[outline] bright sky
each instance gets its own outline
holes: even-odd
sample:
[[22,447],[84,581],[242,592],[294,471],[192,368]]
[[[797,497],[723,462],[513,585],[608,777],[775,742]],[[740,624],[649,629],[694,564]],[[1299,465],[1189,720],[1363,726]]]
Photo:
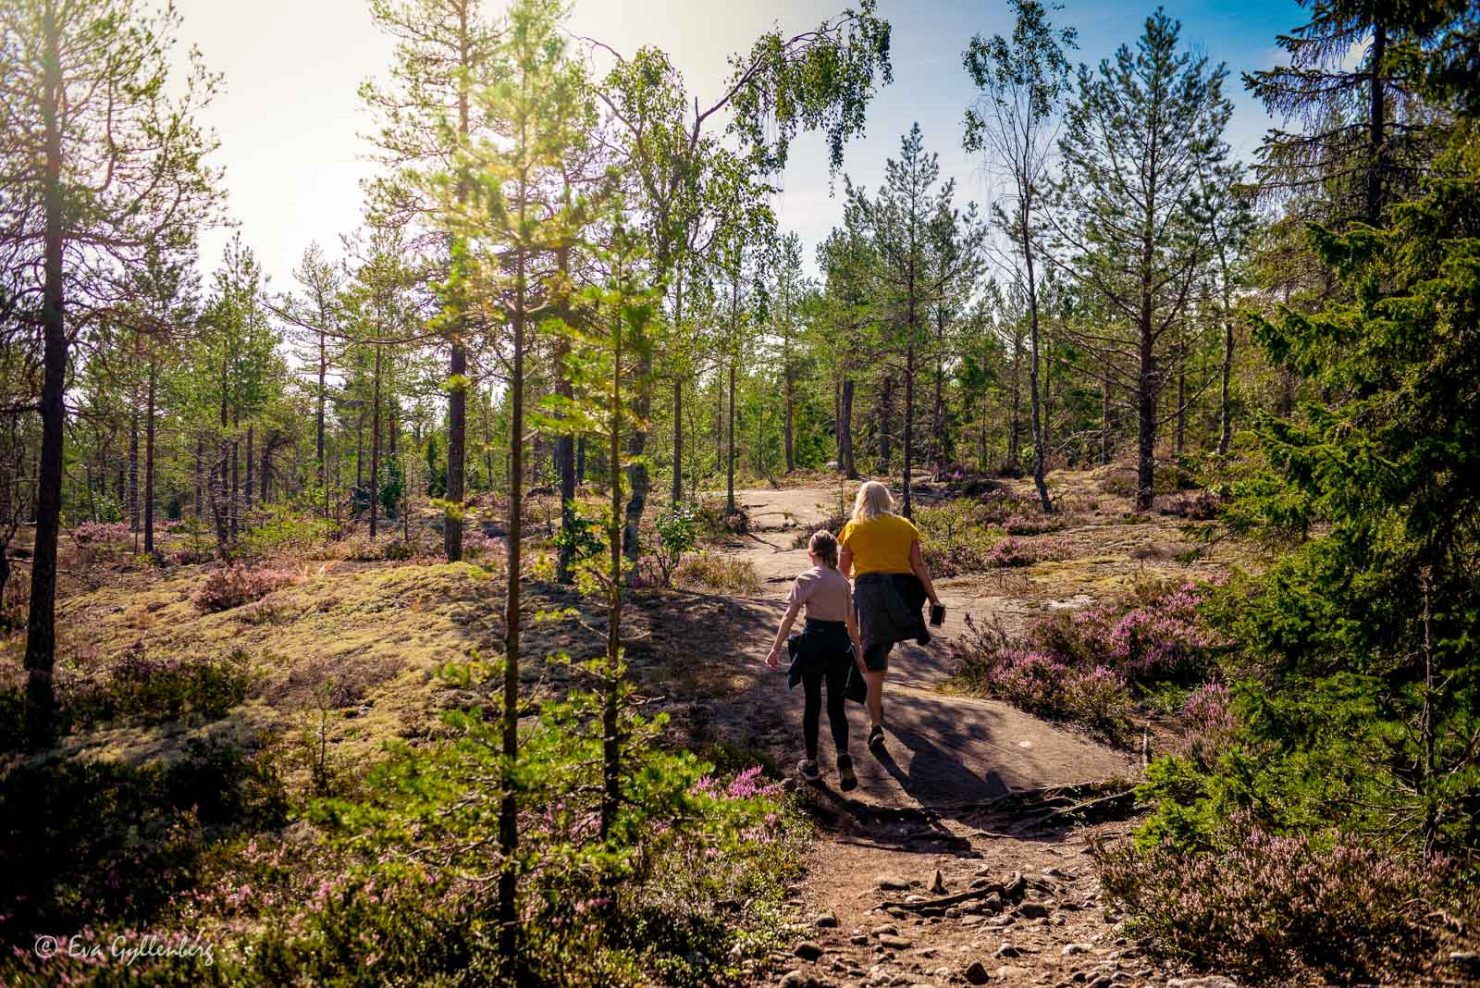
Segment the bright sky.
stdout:
[[[373,27],[365,0],[253,0],[175,0],[182,19],[181,42],[199,47],[209,68],[224,75],[225,91],[204,115],[222,143],[215,162],[225,168],[229,213],[280,291],[292,287],[291,271],[306,246],[315,240],[337,254],[338,236],[357,227],[361,213],[361,181],[373,172],[362,135],[372,124],[356,93],[361,80],[385,75],[393,46]],[[1010,13],[1002,0],[880,0],[881,13],[892,23],[894,83],[878,92],[868,109],[867,135],[846,148],[845,172],[872,189],[913,121],[919,121],[928,149],[939,153],[943,176],[956,178],[959,198],[988,202],[992,189],[979,160],[961,150],[961,120],[975,92],[961,66],[961,54],[972,34],[1010,33]],[[625,54],[646,43],[666,49],[694,92],[706,105],[719,95],[729,53],[747,48],[757,35],[778,23],[787,34],[809,29],[849,0],[575,0],[569,23],[574,34],[598,38]],[[1164,4],[1170,14],[1183,22],[1183,39],[1229,65],[1236,109],[1229,138],[1237,152],[1248,157],[1269,123],[1260,106],[1245,95],[1237,74],[1276,64],[1275,37],[1305,20],[1296,0],[1205,0]],[[797,231],[805,242],[810,267],[814,247],[841,219],[841,198],[830,193],[823,141],[810,135],[795,146],[776,206],[783,229]],[[1093,64],[1138,36],[1152,3],[1066,1],[1055,22],[1079,28],[1079,59]],[[212,230],[203,242],[206,277],[229,233]]]

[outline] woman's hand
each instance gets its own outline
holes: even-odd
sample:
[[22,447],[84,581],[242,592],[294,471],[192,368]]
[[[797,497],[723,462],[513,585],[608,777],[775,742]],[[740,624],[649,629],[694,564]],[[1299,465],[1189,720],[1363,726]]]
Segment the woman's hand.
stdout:
[[768,667],[773,669],[779,667],[783,647],[780,643],[774,644],[767,656],[765,662]]

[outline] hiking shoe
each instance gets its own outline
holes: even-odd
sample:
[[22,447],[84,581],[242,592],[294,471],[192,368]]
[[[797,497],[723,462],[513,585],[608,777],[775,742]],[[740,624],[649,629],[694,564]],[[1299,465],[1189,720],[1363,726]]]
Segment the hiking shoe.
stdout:
[[874,725],[870,731],[867,741],[868,747],[876,753],[883,751],[885,743],[885,738],[884,731],[881,725]]
[[814,783],[820,780],[820,771],[816,760],[812,759],[803,759],[797,764],[798,771],[804,781],[810,783]]
[[858,787],[858,781],[852,766],[851,757],[847,754],[839,754],[837,761],[841,791],[850,791]]

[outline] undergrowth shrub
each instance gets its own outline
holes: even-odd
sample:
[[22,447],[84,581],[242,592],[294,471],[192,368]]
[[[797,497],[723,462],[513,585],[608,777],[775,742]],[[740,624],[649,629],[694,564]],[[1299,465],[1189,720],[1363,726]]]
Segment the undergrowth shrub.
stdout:
[[687,555],[693,551],[697,543],[698,535],[697,509],[691,505],[678,505],[668,510],[660,511],[655,521],[656,538],[653,543],[650,559],[657,584],[665,588],[671,586],[674,575]]
[[986,559],[1000,538],[1000,533],[992,529],[993,519],[991,510],[980,502],[964,498],[945,500],[937,505],[923,506],[915,512],[913,519],[921,535],[922,555],[934,576],[944,577],[987,569]]
[[131,552],[134,537],[126,522],[103,522],[89,521],[78,524],[72,531],[72,536],[84,563],[94,563],[114,561]]
[[470,560],[483,560],[501,556],[507,551],[503,537],[488,534],[482,527],[474,525],[465,529],[463,535],[463,547],[464,557]]
[[1251,978],[1251,982],[1366,984],[1377,982],[1413,983],[1436,945],[1438,929],[1421,904],[1436,897],[1423,864],[1387,848],[1360,843],[1347,836],[1281,835],[1267,831],[1246,814],[1236,814],[1219,827],[1206,847],[1192,850],[1169,839],[1094,845],[1105,895],[1126,914],[1126,931],[1155,952],[1196,966]]
[[1000,540],[987,552],[982,561],[984,568],[1011,568],[1028,566],[1040,562],[1061,560],[1069,557],[1072,553],[1066,544],[1056,539],[1021,539],[1009,536]]
[[256,566],[234,561],[218,567],[208,573],[204,583],[191,600],[198,609],[206,613],[228,610],[257,600],[281,588],[301,582],[303,575],[292,569],[268,566]]
[[1209,521],[1217,518],[1222,511],[1227,499],[1214,491],[1205,489],[1183,492],[1164,498],[1158,506],[1160,513],[1198,521]]
[[[546,704],[524,737],[514,781],[520,792],[520,983],[535,985],[729,985],[745,981],[745,965],[781,946],[786,888],[800,876],[802,821],[780,801],[780,788],[753,769],[719,777],[687,751],[671,751],[654,744],[664,722],[623,717],[622,806],[606,835],[600,827],[601,734],[596,697],[575,694],[568,703]],[[315,800],[307,813],[315,835],[310,841],[277,837],[254,840],[204,891],[193,906],[250,931],[211,977],[227,983],[337,983],[346,969],[362,969],[373,983],[472,985],[509,983],[495,944],[498,897],[496,842],[501,765],[499,723],[476,710],[447,713],[449,739],[420,748],[401,747],[371,772],[359,797]]]
[[1212,675],[1215,657],[1224,643],[1198,612],[1207,597],[1207,589],[1190,583],[1172,587],[1149,583],[1138,586],[1128,600],[1109,602],[1070,613],[1060,613],[1031,625],[1027,635],[1030,646],[1076,664],[1106,663],[1124,675],[1128,682],[1144,687],[1167,682],[1198,686]]
[[237,543],[237,552],[245,559],[259,559],[288,554],[306,554],[328,542],[336,529],[333,520],[303,511],[292,503],[270,504],[254,511],[252,522],[242,533]]
[[188,717],[201,720],[216,720],[244,701],[253,681],[242,653],[222,659],[167,658],[154,660],[141,651],[131,651],[112,667],[102,682],[89,681],[66,690],[62,698],[62,717],[70,729],[113,721],[152,724]]
[[[174,898],[195,884],[208,848],[236,833],[284,824],[286,817],[286,795],[274,761],[265,749],[249,752],[230,744],[194,740],[177,761],[138,764],[81,758],[17,766],[0,778],[0,818],[7,822],[0,834],[0,897],[8,906],[0,917],[0,936],[12,944],[31,944],[38,933],[78,932],[107,922],[119,929],[150,924],[170,909]],[[63,983],[60,958],[39,962],[40,983]]]
[[759,592],[760,582],[753,563],[749,560],[718,553],[702,553],[687,558],[677,568],[675,576],[678,583],[687,588],[699,588],[718,593],[751,595]]
[[998,697],[1036,716],[1073,721],[1114,742],[1123,741],[1129,732],[1132,697],[1120,674],[1102,665],[1079,665],[1049,653],[1031,650],[1011,638],[999,623],[983,627],[966,614],[963,633],[950,647],[957,666],[956,681],[968,690]]
[[1181,709],[1179,718],[1182,729],[1182,751],[1203,769],[1212,766],[1222,752],[1226,751],[1235,741],[1236,718],[1233,711],[1231,690],[1222,683],[1206,683],[1190,694]]
[[1038,535],[1061,530],[1067,526],[1069,521],[1062,512],[1046,514],[1040,511],[1036,513],[1016,514],[1006,517],[1001,523],[1002,529],[1010,535]]
[[966,615],[964,633],[949,646],[956,668],[955,678],[963,689],[998,697],[1036,715],[1078,722],[1111,741],[1124,741],[1130,728],[1130,716],[1138,702],[1165,709],[1165,698],[1172,695],[1183,726],[1183,749],[1210,759],[1231,736],[1233,719],[1227,687],[1208,683],[1216,673],[1215,658],[1222,644],[1197,612],[1207,589],[1193,585],[1169,586],[1149,584],[1138,587],[1129,600],[1109,602],[1071,613],[1059,612],[1032,622],[1020,635],[1010,635],[998,624],[982,626]]

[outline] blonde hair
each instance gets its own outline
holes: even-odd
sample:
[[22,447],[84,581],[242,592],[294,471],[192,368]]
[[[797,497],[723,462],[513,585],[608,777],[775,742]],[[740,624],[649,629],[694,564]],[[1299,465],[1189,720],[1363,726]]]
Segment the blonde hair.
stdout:
[[824,530],[819,530],[810,537],[808,551],[816,555],[829,568],[836,569],[838,562],[838,545],[835,537],[831,532]]
[[853,522],[866,521],[885,515],[892,514],[893,503],[891,494],[883,483],[876,481],[868,481],[861,485],[856,496],[852,516]]

